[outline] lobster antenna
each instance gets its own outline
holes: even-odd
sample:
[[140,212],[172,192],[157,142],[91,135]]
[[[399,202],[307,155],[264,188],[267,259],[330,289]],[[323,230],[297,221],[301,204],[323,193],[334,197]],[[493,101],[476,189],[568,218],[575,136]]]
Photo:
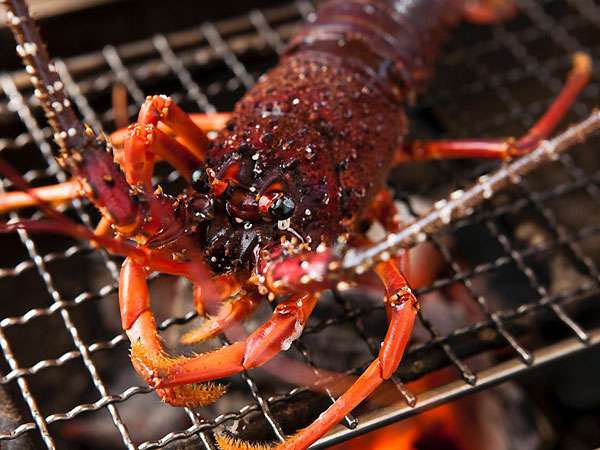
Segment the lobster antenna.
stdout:
[[[439,231],[453,222],[471,214],[473,209],[492,197],[495,193],[513,183],[518,183],[522,176],[535,169],[544,162],[557,159],[560,154],[576,144],[584,141],[587,137],[600,129],[600,110],[594,110],[586,119],[572,126],[554,138],[542,141],[537,148],[528,154],[505,165],[491,174],[481,176],[469,189],[456,191],[450,194],[448,199],[437,201],[430,212],[414,219],[406,225],[400,232],[389,234],[385,240],[365,249],[348,249],[342,257],[341,269],[361,274],[378,262],[388,259],[403,249],[408,249],[426,240],[427,236]],[[334,265],[335,270],[340,267]]]
[[129,187],[120,168],[114,165],[111,145],[103,135],[99,136],[79,119],[71,106],[71,102],[64,92],[64,85],[49,58],[46,47],[24,0],[0,0],[7,8],[6,17],[17,43],[16,50],[24,62],[26,71],[29,75],[34,88],[34,94],[39,100],[45,112],[46,117],[54,132],[54,139],[60,149],[59,163],[70,171],[81,183],[91,201],[116,225],[130,225],[138,215],[140,207],[131,198]]
[[[131,224],[131,217],[137,217],[139,211],[138,204],[130,200],[130,192],[123,173],[114,166],[110,143],[102,136],[97,135],[77,117],[64,90],[64,85],[50,59],[44,42],[24,0],[0,0],[7,7],[6,18],[17,43],[17,51],[24,63],[35,90],[34,94],[39,100],[45,112],[47,119],[54,131],[54,139],[61,151],[60,163],[67,166],[72,174],[77,176],[91,194],[90,199],[94,202],[94,192],[109,176],[111,181],[109,186],[111,201],[119,207],[107,211],[100,202],[97,205],[105,215],[109,215],[115,224]],[[77,235],[97,242],[117,253],[128,255],[132,253],[145,254],[145,250],[138,248],[116,239],[97,236],[91,231],[77,228]],[[216,290],[209,277],[210,271],[202,258],[197,258],[195,266],[200,277],[194,282],[199,284],[207,296],[216,296]],[[20,228],[44,231],[60,231],[56,224],[64,224],[64,219],[40,225],[30,223],[0,224],[0,232],[5,232]]]
[[6,14],[7,22],[17,42],[16,49],[24,64],[26,71],[29,75],[34,88],[34,94],[41,103],[48,121],[54,132],[54,140],[60,148],[62,155],[72,158],[62,158],[64,164],[73,158],[71,166],[75,163],[81,150],[94,147],[106,150],[108,143],[103,139],[99,139],[91,128],[84,125],[74,112],[69,99],[64,91],[64,85],[49,57],[45,44],[24,0],[1,0],[7,9]]

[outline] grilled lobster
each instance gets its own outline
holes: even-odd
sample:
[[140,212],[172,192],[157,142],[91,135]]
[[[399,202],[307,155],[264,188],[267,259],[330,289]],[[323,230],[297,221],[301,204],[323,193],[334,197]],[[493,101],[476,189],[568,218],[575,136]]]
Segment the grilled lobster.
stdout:
[[[41,206],[51,217],[45,221],[6,224],[1,231],[19,228],[67,233],[90,240],[112,252],[126,256],[121,272],[119,293],[122,325],[132,344],[131,357],[134,367],[163,400],[175,406],[200,406],[214,401],[225,392],[221,386],[207,382],[264,364],[299,336],[322,291],[336,286],[339,280],[371,270],[382,280],[390,325],[378,355],[350,389],[313,423],[276,448],[306,449],[394,373],[406,347],[419,306],[403,274],[410,264],[406,251],[395,257],[389,250],[420,239],[428,223],[447,223],[457,214],[462,191],[429,214],[435,221],[402,228],[395,218],[393,201],[385,182],[391,167],[406,161],[442,158],[510,158],[527,154],[550,134],[590,77],[590,60],[583,54],[576,55],[573,68],[557,100],[523,138],[424,141],[407,141],[408,120],[404,109],[424,87],[446,32],[463,18],[482,23],[509,17],[514,6],[506,0],[326,0],[315,19],[293,38],[277,67],[268,72],[237,104],[232,114],[186,114],[168,96],[148,96],[135,124],[106,140],[78,121],[23,0],[5,0],[8,22],[18,40],[18,48],[61,150],[59,160],[73,175],[72,182],[1,195],[0,208],[4,211],[32,204]],[[200,314],[209,316],[203,325],[182,338],[188,345],[218,334],[250,314],[263,298],[280,299],[271,319],[244,339],[209,353],[177,357],[166,354],[158,335],[146,279],[151,270],[182,276],[193,282],[195,306]],[[103,214],[96,232],[66,222],[50,205],[85,195]],[[153,167],[159,159],[172,164],[187,182],[187,187],[175,198],[152,186]],[[381,244],[362,255],[346,251],[368,245],[362,230],[373,221],[380,221],[389,232],[403,230],[408,239]],[[242,445],[222,436],[219,441],[223,449]],[[214,140],[207,137],[208,129],[220,129]],[[484,182],[478,198],[486,197]]]

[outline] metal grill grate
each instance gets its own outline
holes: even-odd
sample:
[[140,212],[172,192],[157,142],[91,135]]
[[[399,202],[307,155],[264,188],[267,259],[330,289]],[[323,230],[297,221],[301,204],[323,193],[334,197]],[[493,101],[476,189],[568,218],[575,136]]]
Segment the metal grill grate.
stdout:
[[[492,201],[483,208],[430,240],[447,267],[431,285],[418,290],[419,296],[432,295],[448,300],[457,289],[468,317],[449,327],[433,315],[434,305],[425,300],[414,342],[393,381],[399,404],[373,408],[358,418],[347,416],[343,427],[314,446],[319,448],[406,417],[423,409],[492,384],[600,342],[598,309],[600,242],[600,161],[595,156],[596,138]],[[208,449],[214,449],[211,431],[244,418],[243,437],[259,430],[262,439],[282,439],[295,413],[294,408],[308,389],[274,382],[267,371],[245,373],[231,381],[228,404],[194,411],[186,409],[186,415],[159,403],[141,381],[132,376],[127,357],[128,340],[109,319],[117,288],[118,267],[116,259],[81,242],[20,232],[0,239],[6,251],[1,257],[0,288],[5,295],[0,324],[0,343],[5,361],[0,362],[0,387],[10,391],[23,417],[0,431],[0,440],[68,447],[66,436],[86,429],[86,419],[113,436],[112,444],[144,450],[192,440]],[[487,28],[466,25],[459,29],[441,60],[432,87],[413,112],[416,131],[421,136],[517,135],[531,125],[559,88],[572,52],[585,48],[600,63],[600,6],[589,0],[521,0],[521,15],[510,23]],[[56,64],[67,89],[84,119],[98,130],[112,130],[111,87],[116,81],[126,86],[131,102],[129,113],[133,119],[146,94],[168,93],[188,111],[227,110],[267,67],[271,65],[300,20],[313,14],[312,4],[303,0],[218,23],[206,23],[196,29],[104,50]],[[34,186],[64,180],[67,176],[52,158],[51,135],[24,75],[20,73],[1,76],[0,121],[0,154],[18,167]],[[322,301],[315,317],[292,349],[295,357],[309,366],[317,376],[333,351],[321,342],[335,336],[354,343],[355,355],[338,355],[349,374],[358,373],[377,352],[379,337],[370,325],[384,316],[379,304],[336,294]],[[426,202],[462,186],[495,166],[493,162],[437,162],[398,170],[391,181],[406,214],[417,214]],[[417,392],[405,384],[447,365],[455,369],[456,379],[434,389]],[[144,430],[144,421],[132,419],[128,408],[138,402],[142,416],[160,410],[170,417],[170,428],[156,435]],[[583,118],[598,97],[599,88],[597,75],[569,118]],[[64,212],[90,226],[99,218],[86,201],[77,201]],[[170,311],[159,326],[165,333],[190,323],[197,315]],[[178,184],[176,172],[163,171],[158,179],[167,186]],[[153,275],[152,286],[161,290],[170,279]],[[119,383],[116,372],[127,371],[129,383]],[[327,391],[322,407],[334,400],[334,393]],[[11,188],[9,181],[0,181],[0,191]]]

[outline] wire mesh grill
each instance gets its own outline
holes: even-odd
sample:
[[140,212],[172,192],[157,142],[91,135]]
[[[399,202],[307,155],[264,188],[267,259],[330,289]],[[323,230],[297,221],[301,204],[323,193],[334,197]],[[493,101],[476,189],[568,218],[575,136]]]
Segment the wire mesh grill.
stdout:
[[[362,417],[346,416],[345,427],[314,446],[324,446],[415,413],[424,408],[477,389],[597,343],[600,233],[600,164],[593,152],[598,140],[591,140],[509,191],[429,240],[439,253],[444,267],[432,283],[416,292],[422,297],[437,297],[424,303],[413,344],[392,382],[398,403],[388,408],[373,407]],[[181,411],[162,405],[134,374],[127,360],[128,342],[114,321],[119,260],[83,242],[19,232],[2,238],[0,285],[5,298],[0,324],[0,345],[5,360],[0,363],[0,387],[10,392],[19,415],[0,430],[1,441],[67,448],[68,435],[88,440],[94,434],[79,436],[94,426],[110,437],[99,447],[158,448],[190,442],[213,450],[212,431],[244,419],[241,435],[281,440],[297,416],[308,389],[274,383],[268,371],[245,373],[231,380],[230,394],[211,408]],[[600,62],[600,6],[589,0],[521,0],[521,14],[511,22],[491,27],[461,26],[442,57],[430,90],[413,111],[415,131],[420,137],[451,136],[518,135],[531,125],[558,91],[572,52],[583,49]],[[171,35],[163,35],[56,63],[66,88],[84,119],[99,131],[114,129],[110,89],[117,81],[126,87],[130,100],[129,112],[132,119],[147,94],[166,93],[190,112],[226,110],[270,67],[299,22],[314,13],[312,3],[300,1]],[[291,353],[318,374],[332,356],[345,362],[344,370],[356,375],[377,352],[380,337],[371,325],[384,317],[382,305],[338,294],[321,302],[316,315]],[[53,157],[51,134],[23,73],[1,76],[0,121],[0,154],[16,166],[34,186],[68,179]],[[397,170],[390,181],[404,214],[417,215],[427,203],[491,170],[496,162],[436,162]],[[409,383],[443,367],[453,367],[456,378],[436,390],[415,391]],[[159,329],[170,334],[196,319],[195,312],[166,310]],[[598,71],[568,119],[583,118],[598,97]],[[92,227],[99,217],[86,201],[76,201],[63,212]],[[450,324],[439,321],[434,301],[459,305],[465,317]],[[168,429],[144,430],[151,410],[169,417]],[[173,289],[173,280],[155,275],[150,278],[153,291]],[[162,169],[156,182],[177,187],[178,174]],[[336,397],[328,390],[318,405],[325,407]],[[41,216],[35,210],[8,217]],[[10,182],[3,180],[0,190],[11,189]],[[139,417],[129,411],[136,404]],[[353,343],[343,348],[336,341]]]

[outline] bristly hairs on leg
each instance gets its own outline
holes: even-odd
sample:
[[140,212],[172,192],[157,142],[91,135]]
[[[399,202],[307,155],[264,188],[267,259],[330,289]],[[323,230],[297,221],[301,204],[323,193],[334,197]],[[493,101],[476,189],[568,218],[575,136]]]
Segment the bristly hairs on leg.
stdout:
[[220,450],[272,450],[276,448],[275,445],[259,443],[250,442],[237,439],[226,433],[220,433],[215,435],[215,439]]
[[285,441],[280,443],[260,443],[245,441],[233,437],[227,433],[219,433],[214,436],[220,450],[294,450],[294,442],[301,430],[300,429],[297,433],[291,436],[287,437]]

